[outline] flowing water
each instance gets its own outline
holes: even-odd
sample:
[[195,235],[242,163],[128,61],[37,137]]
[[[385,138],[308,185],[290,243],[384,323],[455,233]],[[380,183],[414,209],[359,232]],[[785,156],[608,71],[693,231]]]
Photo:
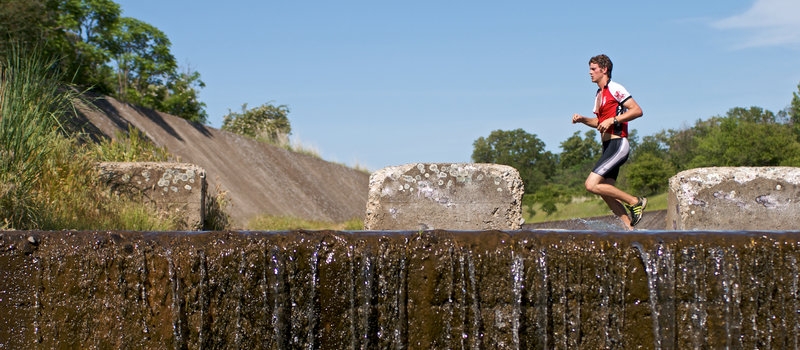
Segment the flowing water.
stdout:
[[618,348],[675,349],[800,348],[800,283],[797,262],[800,255],[800,232],[625,232],[611,231],[417,232],[218,232],[194,233],[86,232],[0,232],[0,349],[100,348],[213,349],[578,349]]

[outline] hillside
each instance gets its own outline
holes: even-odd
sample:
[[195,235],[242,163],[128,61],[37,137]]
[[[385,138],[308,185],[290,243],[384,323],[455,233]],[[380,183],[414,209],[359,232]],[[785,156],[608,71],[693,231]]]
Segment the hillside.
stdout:
[[214,192],[217,187],[226,192],[232,204],[228,209],[234,228],[245,228],[248,221],[259,215],[292,216],[308,220],[341,222],[354,218],[363,218],[366,206],[369,174],[311,156],[294,152],[204,125],[189,122],[182,118],[121,102],[111,97],[88,95],[93,106],[79,105],[79,116],[76,121],[86,132],[95,137],[113,137],[119,131],[127,132],[129,125],[139,128],[158,147],[164,147],[182,162],[195,164],[206,169],[209,192]]

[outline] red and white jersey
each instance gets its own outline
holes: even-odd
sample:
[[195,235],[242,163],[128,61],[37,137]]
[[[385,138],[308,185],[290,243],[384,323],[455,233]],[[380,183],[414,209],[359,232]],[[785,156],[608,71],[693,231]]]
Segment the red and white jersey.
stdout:
[[[610,80],[607,85],[602,89],[598,89],[595,99],[595,103],[593,111],[596,115],[598,119],[598,123],[602,122],[607,119],[615,117],[622,114],[627,110],[623,105],[625,101],[632,97],[622,85]],[[628,131],[627,122],[621,122],[611,126],[606,132],[617,136],[628,137]]]

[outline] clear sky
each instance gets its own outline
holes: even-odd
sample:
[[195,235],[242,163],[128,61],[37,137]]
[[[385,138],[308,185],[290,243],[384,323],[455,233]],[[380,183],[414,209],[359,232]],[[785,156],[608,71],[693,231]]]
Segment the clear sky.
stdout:
[[759,106],[776,112],[788,106],[800,80],[800,0],[552,1],[301,1],[117,0],[125,16],[139,19],[160,28],[172,41],[172,51],[181,67],[198,71],[207,86],[200,91],[200,99],[207,104],[210,125],[219,128],[228,110],[238,111],[245,102],[252,108],[269,102],[289,106],[294,140],[317,150],[324,159],[374,169],[415,162],[470,162],[473,141],[496,130],[522,129],[539,137],[551,152],[560,152],[560,143],[576,132],[589,130],[585,125],[569,123],[574,112],[590,116],[596,87],[588,75],[588,58],[603,52],[614,62],[613,79],[626,87],[645,113],[629,125],[642,136],[693,125],[696,120],[723,114],[733,107]]

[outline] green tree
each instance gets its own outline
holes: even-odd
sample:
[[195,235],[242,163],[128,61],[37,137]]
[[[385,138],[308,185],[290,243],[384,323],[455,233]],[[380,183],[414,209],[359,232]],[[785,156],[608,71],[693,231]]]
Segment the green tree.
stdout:
[[113,34],[120,18],[121,10],[118,4],[110,0],[46,0],[47,6],[54,9],[56,17],[54,31],[58,34],[53,36],[51,45],[60,56],[67,72],[73,72],[74,83],[86,86],[91,86],[97,91],[108,94],[112,94],[114,90],[112,80],[113,70],[108,64],[112,50],[109,44],[113,42]]
[[737,107],[728,111],[725,117],[713,118],[709,124],[708,132],[697,138],[697,147],[695,155],[688,164],[690,168],[710,166],[766,166],[793,165],[800,154],[800,146],[790,126],[781,122],[777,116],[771,112],[758,107],[752,107],[748,109]]
[[560,168],[567,169],[577,167],[585,168],[587,164],[592,164],[602,151],[602,146],[597,140],[597,133],[593,130],[584,132],[584,138],[581,139],[580,132],[576,131],[571,137],[561,143],[561,147],[562,151],[559,156]]
[[671,163],[664,158],[659,156],[654,152],[647,152],[639,155],[636,159],[630,166],[627,173],[627,184],[632,188],[638,192],[646,194],[652,194],[661,192],[667,189],[669,178],[676,173]]
[[112,48],[112,56],[117,68],[117,95],[124,100],[147,106],[153,106],[158,103],[152,100],[155,96],[152,92],[153,86],[164,86],[178,68],[174,57],[170,51],[170,41],[164,33],[153,26],[132,18],[120,18],[107,45]]
[[793,97],[787,112],[788,112],[789,119],[796,137],[800,142],[800,84],[797,85],[798,91],[793,92]]
[[[0,56],[5,57],[9,56],[13,45],[31,47],[37,44],[47,42],[52,36],[52,28],[56,28],[54,9],[50,8],[41,0],[2,0],[0,3]],[[44,51],[44,47],[39,46],[38,50]]]
[[488,137],[479,137],[473,144],[474,149],[472,155],[473,162],[502,164],[512,166],[518,170],[525,186],[525,193],[534,193],[550,179],[555,174],[556,158],[551,152],[545,150],[545,145],[536,135],[528,133],[521,128],[509,131],[498,130],[492,131]]
[[183,118],[191,121],[206,124],[208,117],[207,113],[205,110],[206,104],[200,101],[198,97],[198,89],[205,87],[205,83],[201,80],[198,72],[187,69],[187,71],[171,77],[166,86],[162,86],[157,93],[161,98],[157,100],[158,104],[154,108]]
[[252,109],[247,109],[247,104],[243,104],[241,112],[230,112],[224,116],[221,129],[227,131],[264,141],[278,144],[282,146],[288,143],[288,137],[291,133],[291,126],[287,116],[289,112],[288,106],[282,105],[276,106],[268,103]]

